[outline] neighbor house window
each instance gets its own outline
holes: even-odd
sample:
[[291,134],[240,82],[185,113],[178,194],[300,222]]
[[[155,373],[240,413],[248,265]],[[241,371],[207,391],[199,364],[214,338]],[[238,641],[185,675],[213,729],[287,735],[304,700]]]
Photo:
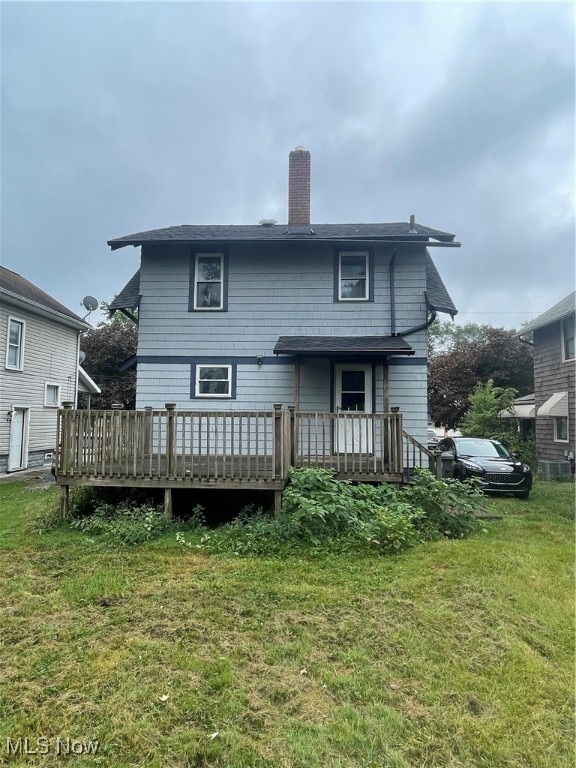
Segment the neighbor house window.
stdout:
[[8,320],[7,346],[6,351],[6,359],[5,364],[7,368],[15,370],[23,370],[24,334],[25,325],[24,321],[9,317]]
[[554,440],[560,442],[568,442],[568,417],[554,417]]
[[562,321],[562,361],[575,360],[575,333],[576,317],[572,317]]
[[60,385],[55,383],[46,382],[45,387],[45,397],[44,402],[45,406],[52,407],[59,407],[60,403]]
[[220,398],[230,398],[232,395],[232,365],[226,365],[210,366],[208,365],[196,365],[196,380],[195,397]]
[[194,282],[194,310],[222,310],[224,306],[224,254],[210,253],[197,253],[195,259]]

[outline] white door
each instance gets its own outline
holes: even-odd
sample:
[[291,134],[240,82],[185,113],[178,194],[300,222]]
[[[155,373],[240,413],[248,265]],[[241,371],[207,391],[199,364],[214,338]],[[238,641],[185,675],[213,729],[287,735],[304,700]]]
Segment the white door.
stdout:
[[8,472],[23,469],[27,466],[27,446],[28,416],[29,410],[22,408],[14,408],[11,421],[8,463]]
[[335,436],[336,452],[341,453],[372,453],[372,419],[363,418],[360,414],[372,414],[372,366],[364,364],[339,364],[334,367],[334,386],[336,418]]

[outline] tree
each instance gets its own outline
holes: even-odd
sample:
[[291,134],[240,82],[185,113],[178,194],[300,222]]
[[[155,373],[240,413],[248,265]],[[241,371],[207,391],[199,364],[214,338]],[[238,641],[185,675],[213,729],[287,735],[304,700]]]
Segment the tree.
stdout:
[[514,388],[504,388],[494,386],[494,381],[490,378],[486,384],[478,383],[469,398],[470,406],[459,425],[460,430],[464,436],[472,436],[484,438],[493,438],[502,431],[502,423],[498,413],[502,411],[512,411],[517,392]]
[[437,333],[437,337],[447,350],[434,353],[430,359],[428,377],[428,400],[432,419],[451,428],[456,427],[470,406],[469,398],[478,383],[485,384],[491,379],[496,387],[516,389],[521,396],[533,392],[533,358],[532,347],[516,339],[514,330],[469,324],[460,328],[468,330],[469,336],[459,331],[448,338],[441,329]]
[[81,338],[81,348],[85,355],[83,367],[101,388],[102,395],[92,395],[92,406],[97,409],[108,409],[115,403],[121,403],[126,410],[135,408],[136,386],[136,375],[134,369],[122,371],[121,366],[127,359],[136,354],[138,330],[134,323],[117,313],[109,320],[99,323],[97,327],[86,332]]

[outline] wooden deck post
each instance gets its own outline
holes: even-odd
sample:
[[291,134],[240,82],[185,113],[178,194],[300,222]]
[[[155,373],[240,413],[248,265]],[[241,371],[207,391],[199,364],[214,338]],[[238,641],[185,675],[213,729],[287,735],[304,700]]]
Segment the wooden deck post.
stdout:
[[170,479],[174,476],[175,466],[175,411],[176,403],[166,403],[165,407],[168,413],[167,422],[167,475]]
[[278,518],[281,512],[282,500],[282,490],[274,490],[274,518]]
[[65,401],[62,403],[64,411],[62,415],[62,441],[61,464],[62,475],[68,475],[72,473],[72,464],[70,456],[72,443],[72,415],[73,401]]
[[172,488],[164,488],[164,515],[168,520],[172,520],[173,514],[173,507]]
[[289,467],[295,466],[295,459],[296,449],[295,445],[296,441],[295,426],[295,405],[288,405],[289,417],[289,428],[288,433],[290,442],[288,455],[289,459]]
[[283,451],[282,450],[283,446],[282,435],[283,437],[282,424],[282,403],[273,403],[274,413],[274,478],[277,479],[283,476],[282,475]]
[[61,518],[65,519],[69,517],[70,510],[69,491],[69,486],[65,485],[60,487],[60,504],[59,513]]

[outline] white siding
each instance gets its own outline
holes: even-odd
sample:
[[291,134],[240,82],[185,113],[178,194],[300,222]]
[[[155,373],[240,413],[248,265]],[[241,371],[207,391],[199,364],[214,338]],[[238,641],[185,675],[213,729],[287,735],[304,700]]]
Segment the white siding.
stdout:
[[[55,448],[57,409],[44,406],[45,382],[59,383],[61,400],[75,400],[77,375],[77,349],[78,331],[3,302],[0,309],[0,456],[7,455],[9,447],[10,421],[6,416],[13,406],[30,407],[29,436],[28,451],[51,451]],[[5,369],[6,340],[8,316],[23,320],[25,324],[24,359],[22,372]]]

